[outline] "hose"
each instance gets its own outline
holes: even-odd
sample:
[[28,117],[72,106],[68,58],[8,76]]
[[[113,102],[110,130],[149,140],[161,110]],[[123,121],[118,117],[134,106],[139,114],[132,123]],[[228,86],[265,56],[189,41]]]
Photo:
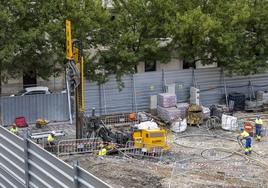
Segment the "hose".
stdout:
[[223,148],[208,148],[210,149],[206,149],[201,152],[201,156],[206,159],[209,160],[217,161],[222,160],[223,160],[232,156],[233,154],[234,156],[234,153],[228,150],[228,152],[224,151],[226,153],[231,153],[228,155],[215,160],[211,159],[208,158],[204,156],[204,152],[211,150],[215,150],[222,151],[221,149]]
[[[268,171],[268,164],[264,163],[258,159],[256,159],[247,155],[240,153],[242,152],[232,151],[228,150],[230,149],[222,148],[206,148],[203,150],[214,149],[225,152],[230,153],[240,156],[248,160],[250,160],[256,162],[259,166],[264,168],[267,173]],[[182,138],[189,137],[198,136],[215,137],[210,135],[193,134],[191,135],[185,135],[177,138]],[[174,142],[175,144],[180,146],[183,147],[194,149],[200,149],[200,147],[187,146]],[[242,143],[241,142],[237,143],[241,146]],[[237,142],[239,137],[239,135],[237,138]],[[230,140],[229,138],[228,140]],[[232,140],[233,142],[233,139]],[[240,139],[239,140],[240,142]]]

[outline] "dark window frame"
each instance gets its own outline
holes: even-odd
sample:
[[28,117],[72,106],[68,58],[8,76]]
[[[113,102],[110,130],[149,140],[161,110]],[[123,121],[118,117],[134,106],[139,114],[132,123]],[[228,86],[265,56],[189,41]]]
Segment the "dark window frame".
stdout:
[[156,69],[157,61],[155,60],[151,61],[145,61],[144,64],[144,71],[147,72],[152,72],[156,71]]

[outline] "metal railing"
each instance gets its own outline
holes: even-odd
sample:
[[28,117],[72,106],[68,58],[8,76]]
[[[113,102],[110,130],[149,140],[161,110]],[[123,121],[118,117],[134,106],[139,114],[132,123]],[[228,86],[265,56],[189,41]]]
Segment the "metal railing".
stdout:
[[6,188],[15,187],[21,188],[25,187],[26,188],[30,187],[37,188],[41,187],[46,188],[90,188],[94,187],[99,188],[105,188],[112,187],[107,184],[95,176],[89,173],[80,167],[79,167],[77,163],[71,166],[62,161],[27,138],[23,139],[11,133],[3,127],[0,127],[0,175],[0,187]]
[[101,121],[106,125],[113,125],[118,127],[119,126],[130,125],[134,123],[135,122],[130,121],[129,118],[129,113],[124,114],[124,113],[122,114],[109,115],[101,116]]
[[[158,159],[162,159],[163,154],[164,150],[163,148],[155,145],[147,144],[140,144],[132,141],[128,141],[130,142],[127,142],[125,148],[124,153],[131,156],[143,157],[150,158]],[[137,143],[138,145],[140,147],[137,147]]]
[[103,142],[98,138],[87,138],[83,139],[76,139],[62,140],[58,142],[57,147],[57,154],[58,156],[74,154],[90,153],[95,151],[99,150],[100,146]]

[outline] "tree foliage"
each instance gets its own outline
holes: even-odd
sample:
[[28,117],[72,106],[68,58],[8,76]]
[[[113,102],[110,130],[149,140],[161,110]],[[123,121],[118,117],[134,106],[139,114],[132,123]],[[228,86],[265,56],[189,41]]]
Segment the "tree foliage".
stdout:
[[263,0],[247,0],[249,1],[239,0],[235,1],[229,0],[224,1],[220,0],[216,0],[212,2],[207,0],[197,1],[190,1],[178,0],[178,10],[175,25],[172,31],[175,35],[175,47],[177,47],[181,58],[185,59],[189,62],[194,62],[201,60],[202,63],[208,64],[215,62],[220,66],[225,68],[232,72],[246,75],[263,71],[267,66],[266,62],[268,57],[267,50],[267,40],[268,34],[266,17],[268,12],[267,6],[268,2]]
[[101,83],[107,81],[107,74],[115,73],[119,82],[124,74],[134,73],[136,65],[141,61],[150,62],[158,61],[164,63],[168,62],[174,53],[181,59],[193,64],[199,61],[204,64],[210,64],[216,62],[219,66],[224,67],[232,72],[247,75],[263,71],[267,68],[268,44],[268,1],[264,0],[181,0],[113,0],[113,9],[104,8],[101,0],[61,0],[55,1],[51,0],[41,1],[0,0],[0,25],[0,34],[1,38],[0,45],[0,57],[1,79],[8,75],[17,76],[23,72],[33,73],[40,77],[46,79],[52,74],[62,71],[65,59],[65,19],[70,19],[73,27],[73,38],[83,41],[84,49],[95,48],[94,56],[86,52],[86,64],[92,80],[97,80]]

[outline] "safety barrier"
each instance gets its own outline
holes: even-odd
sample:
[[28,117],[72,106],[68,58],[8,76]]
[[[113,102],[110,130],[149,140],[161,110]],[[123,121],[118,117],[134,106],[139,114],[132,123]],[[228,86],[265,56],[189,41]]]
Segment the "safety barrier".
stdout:
[[99,149],[101,144],[103,144],[103,142],[98,138],[87,138],[83,139],[76,139],[62,140],[58,142],[57,147],[57,155],[60,156],[64,155],[77,154],[88,153],[93,152]]
[[117,126],[130,125],[134,123],[135,122],[130,121],[129,119],[129,115],[128,113],[126,114],[119,114],[111,115],[101,116],[101,121],[106,125],[112,125]]
[[46,188],[50,188],[54,187],[61,188],[90,188],[94,187],[99,188],[105,188],[112,187],[107,184],[95,176],[89,173],[80,167],[79,167],[77,163],[71,166],[62,161],[27,138],[23,139],[11,133],[3,127],[0,127],[0,175],[0,187],[7,188],[14,187],[21,188],[25,187],[26,188],[30,187],[37,188],[41,187]]
[[126,155],[142,157],[158,159],[162,159],[163,154],[164,150],[163,148],[155,145],[147,144],[141,144],[136,142],[130,141],[128,143],[127,141],[124,152]]

